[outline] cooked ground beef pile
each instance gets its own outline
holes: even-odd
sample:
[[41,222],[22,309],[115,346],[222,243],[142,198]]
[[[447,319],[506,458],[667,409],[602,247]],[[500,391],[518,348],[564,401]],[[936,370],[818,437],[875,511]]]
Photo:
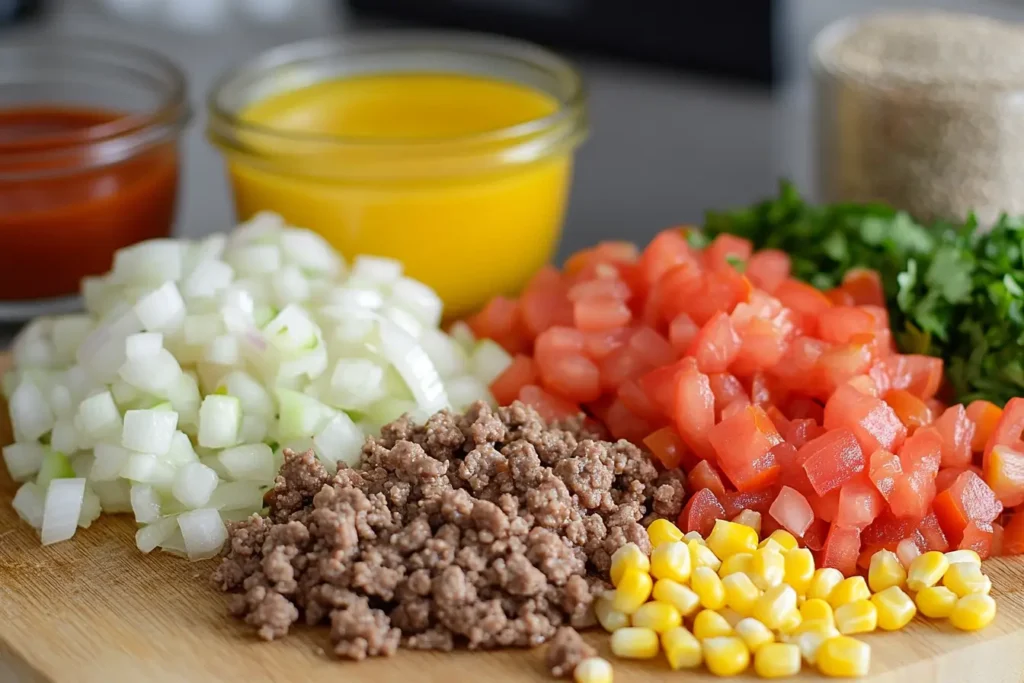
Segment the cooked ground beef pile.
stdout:
[[[583,627],[593,624],[591,605],[596,592],[605,588],[611,553],[627,541],[648,545],[642,521],[651,505],[654,515],[673,517],[680,512],[684,492],[680,479],[658,474],[648,457],[628,442],[603,442],[578,419],[549,428],[532,409],[520,403],[494,411],[480,402],[460,416],[441,411],[419,426],[404,417],[382,429],[381,437],[366,440],[361,467],[329,475],[314,454],[285,451],[285,462],[268,497],[269,518],[254,517],[230,526],[230,547],[213,577],[220,590],[235,592],[230,609],[268,641],[283,636],[300,616],[310,625],[329,622],[336,655],[351,659],[393,654],[398,647],[445,650],[461,645],[474,649],[540,645],[564,626]],[[578,657],[575,645],[561,659]],[[558,640],[575,644],[567,633]]]

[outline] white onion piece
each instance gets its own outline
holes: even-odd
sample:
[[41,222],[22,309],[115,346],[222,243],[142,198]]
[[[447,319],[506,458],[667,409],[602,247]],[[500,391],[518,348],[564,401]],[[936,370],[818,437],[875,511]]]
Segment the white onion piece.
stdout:
[[182,371],[177,361],[171,353],[165,349],[161,349],[158,353],[150,357],[133,360],[128,360],[119,368],[119,375],[126,382],[143,392],[162,397],[166,397],[180,378]]
[[150,453],[133,453],[129,457],[119,476],[137,483],[146,484],[165,489],[171,486],[175,475],[175,468],[165,461]]
[[212,298],[230,285],[234,277],[234,272],[230,265],[222,261],[210,259],[199,263],[186,278],[183,283],[182,292],[187,298]]
[[112,394],[107,390],[93,395],[81,402],[78,407],[77,418],[79,428],[87,437],[95,442],[104,439],[120,436],[123,428],[122,418]]
[[65,453],[72,453],[77,450],[79,441],[76,429],[71,418],[63,418],[56,421],[51,431],[50,444],[53,449]]
[[238,440],[243,443],[256,443],[264,441],[268,435],[267,419],[261,416],[247,415],[243,415],[240,426]]
[[264,327],[263,331],[267,339],[273,344],[281,349],[293,351],[312,348],[317,344],[319,329],[302,308],[293,304],[289,304]]
[[482,400],[494,406],[495,402],[486,385],[474,376],[465,376],[451,379],[447,383],[448,395],[453,407],[459,411],[463,411],[476,401]]
[[85,494],[86,478],[69,478],[67,479],[56,479],[51,482],[46,492],[41,530],[41,545],[48,545],[69,539],[73,536],[77,528],[82,509]]
[[211,558],[219,554],[227,538],[227,530],[218,511],[211,509],[199,509],[179,515],[177,519],[179,528],[183,537],[185,550],[190,560],[197,560]]
[[238,446],[221,451],[218,458],[222,467],[231,479],[263,482],[272,481],[276,473],[273,457],[273,452],[269,446],[259,443]]
[[341,408],[356,410],[364,407],[382,398],[385,392],[384,382],[385,368],[369,359],[353,358],[342,358],[336,363],[330,379],[327,396],[330,403]]
[[55,356],[58,361],[66,365],[73,364],[75,357],[75,351],[93,328],[94,322],[88,315],[79,314],[56,317],[53,321],[52,338]]
[[404,267],[399,261],[388,258],[363,255],[357,257],[354,262],[352,272],[352,278],[362,282],[366,282],[378,287],[392,284],[400,278]]
[[192,445],[188,435],[180,431],[176,431],[172,437],[170,448],[164,456],[164,460],[174,466],[178,466],[198,461],[198,457]]
[[13,430],[17,441],[35,441],[52,429],[55,419],[53,412],[45,396],[38,386],[32,381],[23,379],[12,395],[9,402],[9,408]]
[[211,313],[205,314],[188,315],[185,320],[183,326],[184,342],[189,345],[204,347],[211,342],[224,331],[223,322],[220,315]]
[[77,525],[82,528],[88,528],[100,516],[102,511],[100,498],[91,488],[86,487],[84,494]]
[[128,481],[121,479],[114,481],[103,481],[89,482],[100,501],[102,512],[111,514],[132,512],[131,497],[130,498],[131,485]]
[[125,342],[125,353],[127,361],[136,361],[148,359],[154,357],[163,349],[164,339],[164,334],[157,332],[144,332],[127,336]]
[[143,484],[135,484],[131,486],[130,496],[131,506],[136,522],[147,524],[156,521],[161,515],[161,504],[159,495],[155,489],[151,486]]
[[236,337],[229,335],[220,335],[212,340],[207,346],[203,355],[202,360],[209,363],[227,366],[233,366],[239,363],[241,358],[240,348]]
[[450,326],[448,333],[453,340],[460,344],[465,352],[470,353],[474,350],[476,343],[476,338],[470,327],[463,321],[457,321]]
[[344,265],[340,257],[323,237],[309,230],[303,229],[291,229],[283,232],[280,237],[280,247],[287,261],[296,265],[306,271],[311,271],[321,275],[332,277],[342,273]]
[[12,443],[2,448],[2,456],[8,471],[12,479],[17,482],[25,481],[40,470],[46,451],[46,447],[36,442]]
[[34,482],[25,482],[17,491],[12,501],[12,506],[21,519],[37,530],[41,528],[43,521],[45,502],[45,492],[43,488]]
[[153,239],[118,250],[115,254],[113,271],[112,275],[118,284],[151,283],[156,284],[181,279],[184,244],[180,240],[166,239]]
[[198,508],[206,505],[217,486],[219,479],[216,472],[198,462],[193,462],[184,465],[178,469],[171,490],[172,495],[181,503],[188,508]]
[[208,503],[208,507],[220,510],[245,510],[252,512],[260,510],[263,506],[264,487],[255,482],[245,481],[222,482],[213,493]]
[[415,316],[421,324],[430,328],[435,328],[440,324],[443,308],[443,304],[439,296],[428,286],[416,280],[406,277],[401,277],[392,284],[389,305],[399,308]]
[[44,368],[51,367],[55,360],[56,352],[53,344],[50,340],[52,333],[52,321],[45,319],[38,319],[31,322],[17,337],[12,346],[12,354],[15,365],[21,367],[35,367]]
[[72,398],[70,389],[65,385],[61,384],[51,388],[49,392],[48,400],[55,417],[60,418],[74,418],[76,406]]
[[444,408],[449,404],[443,383],[436,369],[424,351],[409,335],[387,320],[381,320],[379,329],[382,353],[400,374],[408,386],[422,414],[428,416]]
[[116,480],[124,469],[132,453],[128,450],[120,446],[106,443],[100,443],[95,446],[92,468],[88,476],[90,483],[97,482],[107,482]]
[[154,521],[138,529],[136,533],[136,545],[141,552],[148,553],[160,546],[178,530],[177,517],[169,516]]
[[70,458],[71,467],[75,477],[87,478],[91,471],[95,461],[95,457],[93,453],[88,451],[83,451],[76,454]]
[[277,239],[285,227],[284,219],[278,214],[267,211],[260,211],[236,227],[229,237],[229,243],[234,249],[238,246],[254,242],[267,242]]
[[511,357],[500,345],[486,338],[478,343],[471,357],[472,374],[486,385],[489,385],[508,368],[512,361]]
[[344,413],[338,413],[313,439],[315,453],[324,464],[327,470],[332,473],[336,470],[338,461],[343,461],[348,467],[356,467],[360,461],[362,448],[365,438],[361,429]]
[[275,412],[273,400],[271,396],[262,385],[246,372],[237,369],[221,378],[218,389],[222,388],[226,394],[236,397],[240,402],[243,412],[248,415],[263,416],[271,419]]
[[112,381],[125,361],[125,341],[127,337],[143,330],[141,322],[133,310],[127,309],[111,320],[105,320],[88,335],[76,352],[76,360],[94,380],[105,383]]
[[241,405],[239,400],[233,396],[209,395],[204,398],[199,411],[199,421],[198,442],[200,446],[207,448],[225,448],[235,445],[238,441],[241,418]]
[[271,244],[251,244],[232,249],[227,256],[228,262],[239,275],[246,276],[274,273],[280,269],[281,263],[281,257],[279,248]]
[[178,417],[177,413],[167,410],[128,410],[124,416],[124,424],[121,437],[121,444],[124,448],[141,453],[147,453],[160,456],[166,454],[170,448],[172,438],[177,428]]
[[450,337],[437,329],[425,327],[418,341],[442,378],[447,378],[465,374],[468,368],[468,356],[461,346]]
[[280,412],[277,437],[282,441],[290,441],[303,438],[311,438],[316,434],[337,414],[335,410],[315,399],[292,390],[279,388],[276,393]]

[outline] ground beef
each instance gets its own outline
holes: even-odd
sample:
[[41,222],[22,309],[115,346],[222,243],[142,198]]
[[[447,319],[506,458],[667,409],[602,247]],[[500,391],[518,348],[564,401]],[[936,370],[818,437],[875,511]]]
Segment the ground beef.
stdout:
[[440,412],[418,426],[406,416],[382,428],[380,437],[367,439],[360,468],[341,465],[332,477],[314,454],[285,451],[285,462],[267,499],[269,518],[255,517],[230,525],[230,542],[212,580],[219,589],[234,593],[230,609],[266,640],[282,637],[300,617],[309,625],[329,624],[334,654],[350,659],[392,655],[399,646],[420,649],[531,647],[553,639],[548,662],[557,675],[569,675],[578,660],[593,653],[573,629],[593,625],[592,598],[605,587],[611,552],[627,541],[648,544],[641,521],[651,514],[675,518],[683,503],[682,481],[658,474],[648,456],[627,442],[602,442],[594,426],[581,418],[547,426],[531,408],[519,403],[495,411],[479,402],[462,415]]

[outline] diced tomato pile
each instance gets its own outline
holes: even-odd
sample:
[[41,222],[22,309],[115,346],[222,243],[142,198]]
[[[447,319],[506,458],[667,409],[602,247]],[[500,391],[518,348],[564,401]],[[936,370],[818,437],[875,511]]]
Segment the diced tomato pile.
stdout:
[[514,362],[490,387],[500,404],[523,399],[551,420],[584,412],[601,422],[613,436],[645,445],[666,469],[683,468],[692,494],[678,522],[685,529],[707,534],[715,519],[730,518],[747,508],[761,513],[766,534],[784,527],[819,555],[819,562],[849,574],[880,548],[892,549],[904,560],[924,551],[971,547],[983,556],[1024,552],[1024,512],[1008,512],[1024,502],[1024,397],[1011,400],[1004,409],[983,401],[946,407],[937,397],[944,378],[941,359],[898,353],[891,337],[879,276],[868,269],[850,271],[840,287],[825,293],[791,277],[789,256],[777,250],[754,251],[747,240],[722,234],[703,250],[692,247],[683,228],[660,233],[641,254],[633,244],[607,242],[572,255],[561,272],[550,266],[536,274],[518,299],[496,298],[468,322],[477,335],[494,339],[514,355]]

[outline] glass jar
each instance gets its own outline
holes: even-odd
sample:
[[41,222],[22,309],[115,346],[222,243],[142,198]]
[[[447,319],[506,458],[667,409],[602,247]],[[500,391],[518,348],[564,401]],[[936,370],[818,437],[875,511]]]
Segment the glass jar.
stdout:
[[41,313],[74,309],[78,304],[76,293],[83,277],[109,271],[115,250],[141,240],[169,235],[173,226],[178,183],[178,138],[189,117],[184,78],[176,66],[149,50],[109,41],[67,38],[55,43],[7,42],[0,44],[0,297],[0,319],[19,320]]
[[[515,293],[552,257],[560,236],[570,183],[573,154],[586,132],[585,97],[579,74],[556,54],[520,41],[461,34],[409,32],[301,42],[273,49],[220,79],[209,98],[209,138],[225,155],[239,219],[264,210],[280,213],[290,224],[318,231],[349,259],[363,253],[400,259],[409,275],[432,286],[445,302],[447,318],[469,313],[493,295]],[[490,128],[487,117],[472,119],[466,112],[481,106],[500,120],[504,101],[513,109],[526,101],[517,97],[544,100],[537,114]],[[393,118],[408,117],[413,133],[380,131]],[[342,135],[329,130],[342,115],[347,117]],[[429,118],[431,130],[415,128]],[[265,103],[276,112],[268,118]]]

